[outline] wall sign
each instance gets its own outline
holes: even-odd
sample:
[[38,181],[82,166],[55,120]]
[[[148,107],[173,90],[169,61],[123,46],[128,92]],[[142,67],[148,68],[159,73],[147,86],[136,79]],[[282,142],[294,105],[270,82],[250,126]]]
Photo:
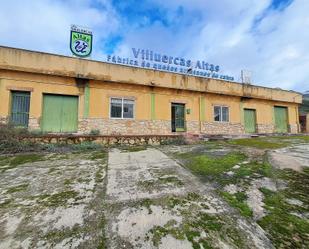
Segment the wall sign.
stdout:
[[92,42],[93,38],[92,33],[91,31],[84,28],[79,27],[75,25],[71,25],[70,40],[70,48],[73,55],[80,57],[89,57],[92,51]]
[[199,60],[198,61],[194,61],[180,57],[175,57],[153,52],[154,51],[141,49],[132,48],[133,58],[126,58],[118,56],[112,55],[107,55],[107,61],[116,64],[120,64],[146,68],[163,71],[167,71],[176,73],[187,74],[202,77],[212,78],[226,80],[230,81],[234,81],[234,77],[226,75],[220,73],[220,66],[212,64],[208,62]]

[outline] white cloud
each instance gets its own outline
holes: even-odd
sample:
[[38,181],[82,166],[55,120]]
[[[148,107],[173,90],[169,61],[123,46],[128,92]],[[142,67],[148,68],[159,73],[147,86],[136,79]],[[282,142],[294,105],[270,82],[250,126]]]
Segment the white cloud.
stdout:
[[280,11],[269,8],[272,0],[240,0],[236,1],[226,0],[215,1],[209,0],[147,0],[145,1],[165,10],[167,24],[158,20],[152,23],[149,16],[142,17],[139,25],[133,22],[128,24],[122,13],[118,13],[109,0],[97,0],[95,6],[91,0],[54,0],[36,0],[30,1],[13,0],[2,3],[0,11],[0,44],[10,46],[50,52],[69,55],[68,42],[70,24],[80,24],[90,27],[94,32],[94,59],[105,59],[104,43],[112,34],[124,37],[117,46],[115,52],[125,56],[132,56],[131,47],[148,48],[156,51],[194,59],[203,59],[221,65],[224,72],[239,78],[241,68],[253,71],[253,79],[255,84],[304,91],[309,89],[309,52],[308,48],[309,40],[309,0],[295,0],[286,8]]
[[105,9],[99,9],[91,6],[91,1],[87,1],[79,0],[75,1],[71,0],[67,1],[57,0],[58,1],[46,0],[41,1],[39,0],[30,1],[16,0],[11,0],[1,4],[0,15],[1,22],[0,25],[0,44],[3,45],[55,53],[70,55],[69,49],[69,32],[71,24],[79,24],[91,28],[95,34],[94,41],[97,44],[112,32],[118,28],[118,20],[116,14],[111,5],[102,1],[104,5]]
[[151,47],[162,52],[168,52],[172,55],[180,55],[195,59],[205,59],[211,62],[221,65],[225,73],[234,75],[236,79],[240,77],[240,71],[244,69],[251,70],[253,74],[253,83],[260,85],[303,91],[309,89],[309,52],[307,48],[309,43],[309,0],[294,0],[291,5],[281,11],[269,8],[271,1],[267,0],[216,1],[194,0],[156,0],[161,6],[167,8],[168,18],[178,18],[175,14],[180,6],[184,7],[186,16],[192,15],[192,20],[197,12],[202,16],[190,25],[171,31],[169,27],[157,23],[145,29],[133,29],[129,32],[120,48],[129,51],[129,47],[134,45],[143,48]]

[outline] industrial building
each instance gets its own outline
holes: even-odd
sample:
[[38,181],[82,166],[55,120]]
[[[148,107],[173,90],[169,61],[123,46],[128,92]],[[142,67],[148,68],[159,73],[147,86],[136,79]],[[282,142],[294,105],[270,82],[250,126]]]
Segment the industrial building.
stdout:
[[298,115],[298,107],[302,100],[302,95],[296,92],[239,83],[223,80],[206,78],[195,76],[115,64],[52,54],[5,47],[0,47],[0,122],[11,122],[17,126],[27,127],[31,130],[38,130],[48,133],[67,133],[88,134],[93,130],[99,130],[102,135],[152,135],[183,133],[207,134],[297,133],[300,131]]

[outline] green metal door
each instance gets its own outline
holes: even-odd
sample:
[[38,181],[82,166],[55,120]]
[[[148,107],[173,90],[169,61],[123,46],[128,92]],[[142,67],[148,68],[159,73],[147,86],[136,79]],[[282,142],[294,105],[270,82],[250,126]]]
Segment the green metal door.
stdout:
[[44,132],[77,132],[78,114],[78,97],[76,96],[57,95],[45,94],[43,100],[42,130]]
[[30,92],[12,91],[11,117],[10,121],[15,125],[18,126],[27,127],[28,125],[29,118],[30,100]]
[[287,112],[287,108],[285,107],[274,107],[275,123],[275,131],[279,133],[284,133],[288,132],[288,125]]
[[255,133],[256,131],[256,111],[253,109],[244,109],[244,116],[245,132],[248,133]]
[[185,131],[185,105],[183,104],[179,104],[173,103],[172,106],[172,111],[171,109],[172,115],[172,131],[175,132],[181,132]]

